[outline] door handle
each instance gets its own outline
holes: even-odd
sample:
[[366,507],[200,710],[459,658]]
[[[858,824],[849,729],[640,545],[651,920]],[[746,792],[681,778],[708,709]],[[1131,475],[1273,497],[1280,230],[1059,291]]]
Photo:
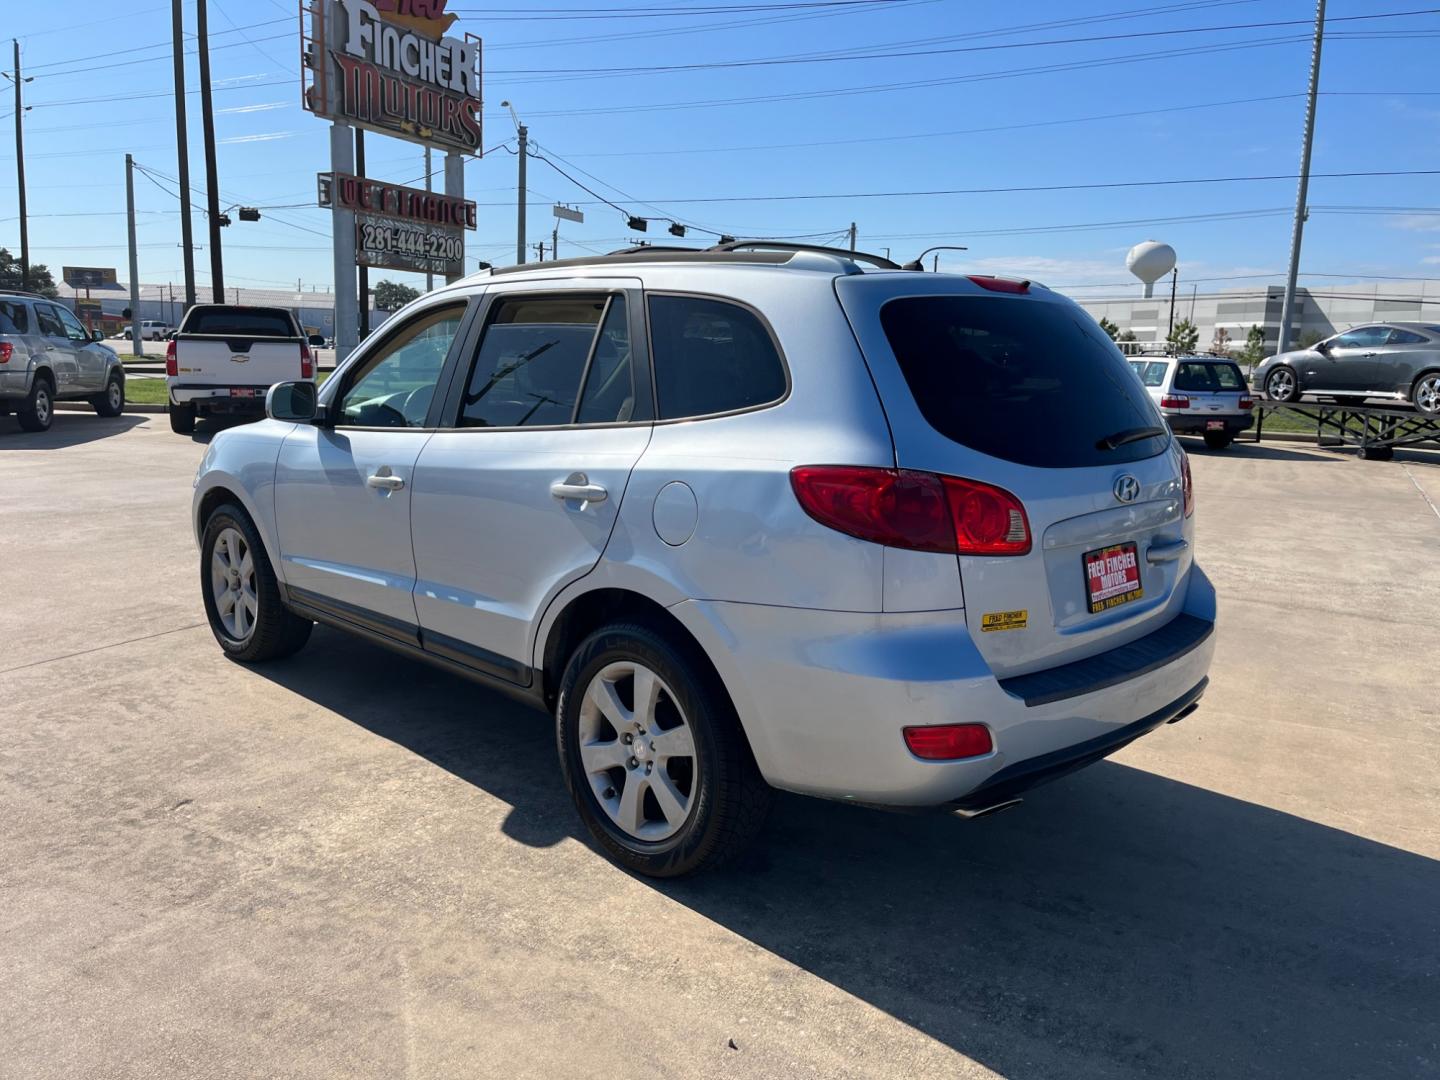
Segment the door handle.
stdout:
[[1362,354],[1364,358],[1370,358],[1379,355],[1377,351],[1370,351]]
[[1153,565],[1178,560],[1188,548],[1188,542],[1182,539],[1180,540],[1161,544],[1151,543],[1146,552],[1146,561]]
[[366,486],[388,492],[401,490],[405,485],[404,479],[393,474],[388,466],[383,466],[376,473],[367,477]]
[[565,480],[553,482],[550,487],[550,492],[556,499],[567,500],[573,499],[585,502],[604,502],[608,497],[608,490],[601,485],[589,483],[587,475],[582,472],[573,472]]

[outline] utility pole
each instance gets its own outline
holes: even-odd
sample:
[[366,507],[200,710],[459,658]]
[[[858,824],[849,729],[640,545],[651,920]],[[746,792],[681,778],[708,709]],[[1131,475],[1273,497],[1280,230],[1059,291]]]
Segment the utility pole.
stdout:
[[139,355],[143,355],[140,331],[141,321],[139,307],[138,254],[137,246],[133,173],[133,157],[127,153],[125,158],[128,242],[128,265],[130,288],[131,330],[132,351]]
[[1292,235],[1290,258],[1278,336],[1277,353],[1285,351],[1289,348],[1304,224],[1307,213],[1308,186],[1321,61],[1326,0],[1317,0],[1315,24],[1299,179]]
[[857,247],[857,227],[856,223],[852,222],[849,229],[849,250],[855,251]]
[[[359,336],[361,340],[368,336],[370,328],[369,322],[370,314],[368,279],[368,266],[360,263],[357,268],[359,315]],[[355,130],[355,149],[356,175],[363,179],[366,174],[364,130],[358,127]]]
[[1167,340],[1174,328],[1174,319],[1176,300],[1176,292],[1178,281],[1178,265],[1172,272],[1172,286],[1170,302],[1169,323],[1169,327],[1167,333]]
[[[429,193],[432,189],[432,152],[431,147],[427,145],[424,150],[425,170],[425,190]],[[434,277],[432,272],[426,272],[426,293],[434,290]]]
[[188,155],[188,141],[186,119],[184,54],[182,0],[172,0],[172,34],[179,193],[181,217],[182,248],[184,262],[186,309],[196,303]]
[[27,292],[30,287],[30,268],[26,187],[24,170],[22,80],[18,39],[13,39],[13,53],[14,110],[20,242],[21,288]]
[[536,242],[537,253],[539,262],[544,262],[544,253],[545,247],[543,240]]
[[518,115],[509,101],[502,101],[501,106],[509,109],[516,128],[518,140],[518,181],[517,204],[517,264],[523,265],[526,261],[526,202],[527,194],[526,175],[528,151],[528,127],[519,121]]
[[216,303],[224,303],[223,262],[221,243],[220,205],[208,42],[208,21],[207,0],[196,0],[196,16],[198,47],[198,58],[207,191],[207,212],[213,297]]
[[558,217],[554,223],[552,234],[551,255],[552,261],[558,259]]

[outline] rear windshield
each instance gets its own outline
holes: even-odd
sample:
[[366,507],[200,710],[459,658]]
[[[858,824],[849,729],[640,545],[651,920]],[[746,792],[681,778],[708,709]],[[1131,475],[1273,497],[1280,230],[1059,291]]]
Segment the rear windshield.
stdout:
[[[1163,421],[1117,347],[1084,310],[1065,303],[992,297],[905,297],[887,302],[880,311],[881,323],[921,413],[937,432],[956,442],[986,454],[1025,465],[1045,468],[1108,465],[1138,460],[1161,452],[1170,440]],[[1099,444],[1108,437],[1147,428],[1159,428],[1160,433],[1103,450]]]
[[7,334],[23,334],[28,333],[28,321],[26,308],[23,304],[11,301],[0,300],[0,333]]
[[243,307],[213,307],[193,309],[185,319],[184,333],[244,337],[277,337],[288,338],[298,336],[290,315],[285,309]]
[[1242,375],[1236,364],[1222,362],[1196,362],[1187,361],[1179,363],[1172,388],[1179,391],[1206,393],[1243,391],[1247,388]]

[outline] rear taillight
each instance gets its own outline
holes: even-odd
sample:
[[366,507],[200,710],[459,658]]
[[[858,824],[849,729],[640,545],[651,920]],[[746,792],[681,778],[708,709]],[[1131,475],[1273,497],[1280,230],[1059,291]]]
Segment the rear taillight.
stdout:
[[1252,409],[1254,405],[1253,399],[1249,397],[1240,397],[1238,404],[1239,408],[1243,410],[1248,409]]
[[953,760],[976,757],[990,753],[994,749],[990,730],[984,724],[968,723],[948,725],[914,726],[903,728],[903,736],[908,748],[915,756],[929,760]]
[[1191,469],[1187,454],[1182,451],[1182,479],[1184,514],[1188,518],[1194,513],[1195,502]]
[[8,342],[0,342],[0,364],[8,363],[13,355],[13,345]]
[[972,555],[1025,555],[1031,550],[1031,537],[1023,504],[1009,492],[981,482],[917,471],[851,466],[800,466],[791,471],[792,487],[802,508],[819,523],[863,540],[904,549]]
[[177,342],[173,339],[168,342],[166,353],[166,375],[173,377],[178,375],[177,352]]
[[309,379],[314,377],[314,369],[312,353],[307,343],[301,343],[300,348],[300,373],[302,379]]
[[1162,408],[1168,408],[1185,409],[1190,407],[1189,397],[1181,395],[1166,395],[1161,398],[1160,404]]

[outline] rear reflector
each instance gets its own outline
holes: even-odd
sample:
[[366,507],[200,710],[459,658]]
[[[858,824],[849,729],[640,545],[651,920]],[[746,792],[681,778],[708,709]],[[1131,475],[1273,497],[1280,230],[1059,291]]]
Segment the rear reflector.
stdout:
[[301,352],[300,357],[300,373],[302,379],[309,379],[314,377],[314,369],[312,353],[307,343],[301,343],[300,348]]
[[12,343],[6,342],[0,342],[0,364],[9,362],[13,354],[13,347]]
[[988,275],[969,275],[968,280],[981,287],[991,291],[1018,294],[1028,293],[1030,282],[1026,280],[1018,280],[999,278]]
[[1188,518],[1194,513],[1195,501],[1190,463],[1187,454],[1182,450],[1182,470],[1183,510],[1184,516]]
[[171,377],[178,376],[177,351],[177,342],[172,338],[167,345],[166,356],[166,375]]
[[984,724],[964,724],[904,727],[903,734],[906,745],[915,756],[928,760],[955,760],[982,756],[993,751],[993,741],[989,730]]
[[792,489],[805,512],[825,526],[863,540],[897,548],[945,553],[980,555],[1026,555],[1031,549],[1031,539],[1023,504],[1008,491],[975,481],[918,471],[856,466],[800,466],[791,470]]
[[1160,404],[1162,408],[1173,408],[1182,409],[1189,408],[1189,397],[1180,395],[1167,395],[1162,396]]

